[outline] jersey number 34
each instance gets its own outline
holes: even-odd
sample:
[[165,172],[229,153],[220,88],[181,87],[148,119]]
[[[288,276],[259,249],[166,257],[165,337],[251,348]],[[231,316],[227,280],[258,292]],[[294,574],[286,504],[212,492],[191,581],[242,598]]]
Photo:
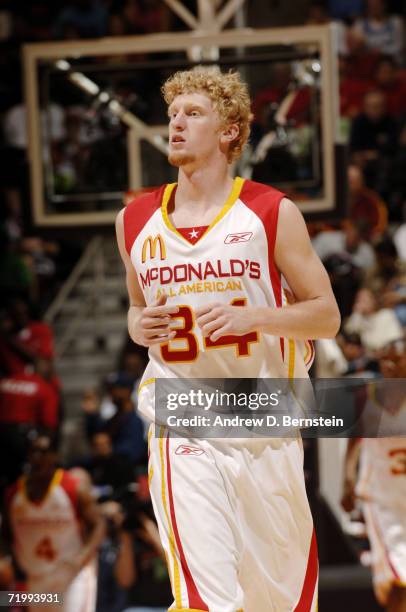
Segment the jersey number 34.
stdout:
[[[170,317],[182,320],[182,327],[176,328],[176,336],[172,341],[161,344],[161,356],[164,361],[174,363],[191,362],[196,360],[200,351],[198,339],[193,332],[195,325],[194,313],[191,307],[187,305],[181,305],[178,312]],[[203,339],[205,349],[214,349],[226,347],[235,347],[236,353],[236,357],[244,357],[250,355],[250,344],[258,342],[259,340],[257,332],[253,331],[242,335],[226,335],[213,342],[208,336]],[[231,301],[231,305],[236,306],[243,306],[247,303],[245,298],[237,298]],[[184,340],[186,345],[182,348],[174,348],[172,343],[177,340]]]

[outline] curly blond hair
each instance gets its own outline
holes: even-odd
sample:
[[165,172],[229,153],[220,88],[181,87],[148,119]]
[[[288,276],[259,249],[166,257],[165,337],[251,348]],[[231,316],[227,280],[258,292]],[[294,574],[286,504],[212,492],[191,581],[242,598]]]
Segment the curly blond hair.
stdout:
[[253,116],[250,109],[251,105],[247,84],[241,80],[239,73],[230,71],[223,74],[216,65],[211,67],[197,66],[190,70],[177,72],[166,81],[161,90],[168,107],[178,95],[189,93],[204,93],[211,99],[224,127],[232,123],[238,124],[239,133],[236,139],[231,142],[228,151],[228,161],[231,162],[239,158],[248,140],[250,130],[250,126]]

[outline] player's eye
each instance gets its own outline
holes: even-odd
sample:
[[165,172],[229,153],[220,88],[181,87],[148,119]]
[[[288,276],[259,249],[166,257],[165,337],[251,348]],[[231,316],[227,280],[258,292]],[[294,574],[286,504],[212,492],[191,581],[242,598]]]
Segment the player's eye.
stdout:
[[189,112],[189,115],[195,117],[200,116],[200,112],[198,110],[194,109]]

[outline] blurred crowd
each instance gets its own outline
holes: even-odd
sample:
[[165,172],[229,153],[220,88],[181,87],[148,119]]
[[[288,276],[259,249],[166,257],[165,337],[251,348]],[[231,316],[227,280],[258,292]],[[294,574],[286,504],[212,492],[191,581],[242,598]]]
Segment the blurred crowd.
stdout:
[[[348,188],[349,202],[347,218],[337,223],[309,223],[313,245],[328,270],[342,316],[342,328],[336,340],[319,340],[314,375],[320,377],[379,376],[379,359],[386,345],[405,336],[406,318],[406,81],[402,3],[379,0],[311,2],[307,24],[333,23],[336,29],[340,76],[340,124],[349,146]],[[183,27],[164,3],[154,0],[74,0],[61,2],[2,0],[0,4],[0,64],[2,133],[1,150],[1,234],[0,291],[9,298],[2,308],[0,335],[0,491],[3,495],[23,473],[36,472],[33,449],[41,436],[58,440],[62,422],[69,416],[55,362],[54,332],[42,319],[45,310],[81,252],[81,246],[64,238],[53,240],[39,236],[31,224],[27,153],[26,112],[21,96],[19,53],[21,42],[76,39],[161,32]],[[88,448],[83,456],[65,458],[51,455],[52,444],[43,451],[50,475],[59,466],[79,480],[91,494],[106,529],[98,551],[98,612],[119,612],[126,609],[163,611],[171,601],[169,581],[148,492],[146,425],[136,413],[138,383],[146,363],[146,354],[126,339],[117,358],[117,368],[95,388],[85,389],[81,402],[82,420]],[[56,104],[48,112],[48,130],[61,191],[68,191],[73,179],[78,184],[92,182],[77,151],[88,151],[99,138],[97,131],[81,130],[83,109],[72,106],[68,114]],[[254,101],[256,140],[267,106],[285,99],[291,78],[282,68],[276,76],[272,90],[261,92]],[[0,553],[0,589],[22,584],[21,568],[8,561],[13,552],[13,533],[7,545],[3,544]],[[307,109],[306,92],[302,92],[289,108],[288,120],[302,122]],[[110,126],[110,134],[113,139],[118,126]],[[118,187],[124,179],[117,177]]]

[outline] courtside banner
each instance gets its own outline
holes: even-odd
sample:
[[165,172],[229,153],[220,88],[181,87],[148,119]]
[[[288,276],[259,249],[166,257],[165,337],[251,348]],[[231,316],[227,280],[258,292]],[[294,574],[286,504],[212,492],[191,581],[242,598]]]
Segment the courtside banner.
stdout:
[[195,379],[166,378],[155,380],[155,423],[163,427],[155,427],[155,436],[161,436],[166,429],[176,436],[190,438],[234,438],[295,437],[299,435],[306,438],[329,437],[391,437],[406,436],[406,379],[369,378],[309,379]]

